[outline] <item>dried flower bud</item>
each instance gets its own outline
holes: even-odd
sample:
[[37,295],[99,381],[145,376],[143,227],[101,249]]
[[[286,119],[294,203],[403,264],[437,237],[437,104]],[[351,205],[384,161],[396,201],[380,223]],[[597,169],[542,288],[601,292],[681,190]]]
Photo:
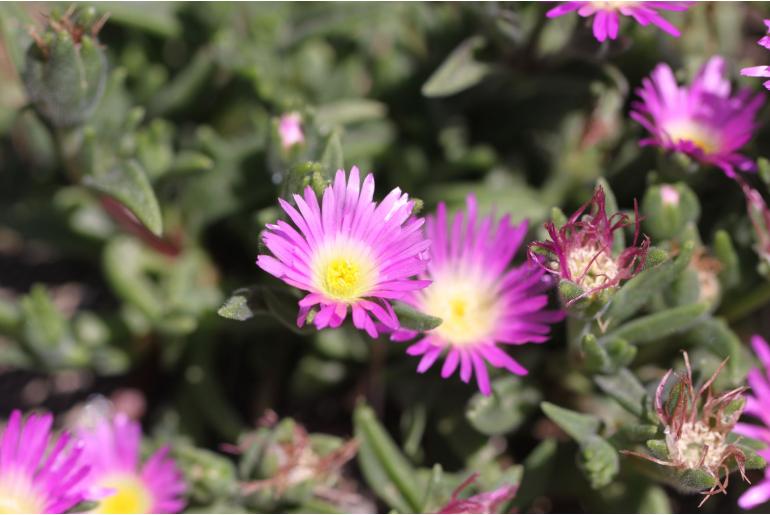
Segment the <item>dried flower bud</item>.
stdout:
[[[566,304],[570,305],[581,299],[595,297],[602,291],[615,288],[623,281],[632,277],[642,270],[649,246],[649,239],[645,236],[640,243],[638,210],[635,205],[635,216],[633,222],[627,214],[617,212],[610,215],[606,214],[605,195],[603,187],[597,187],[591,200],[582,206],[559,228],[552,222],[545,223],[545,227],[550,236],[550,241],[533,242],[529,249],[530,260],[561,279],[577,286],[581,291],[566,300]],[[633,224],[635,229],[632,245],[618,253],[613,250],[614,232]]]
[[713,394],[712,385],[726,364],[726,360],[722,362],[712,376],[696,391],[693,385],[691,368],[688,354],[683,352],[687,374],[678,374],[677,380],[664,400],[664,393],[670,377],[674,374],[673,369],[667,372],[656,389],[655,408],[660,421],[664,425],[665,443],[668,456],[663,459],[633,451],[620,451],[626,454],[646,459],[660,465],[674,468],[681,471],[696,469],[705,473],[714,480],[714,486],[703,492],[704,498],[701,504],[716,493],[726,493],[730,470],[728,462],[734,460],[743,479],[748,482],[745,473],[746,456],[742,450],[727,438],[739,420],[745,403],[743,395],[747,388],[740,387],[718,395]]
[[483,492],[465,499],[458,498],[462,491],[477,480],[478,474],[474,473],[454,490],[451,496],[451,500],[436,513],[449,514],[484,513],[486,514],[498,512],[500,505],[514,497],[518,488],[516,485],[503,485],[495,490],[488,492]]

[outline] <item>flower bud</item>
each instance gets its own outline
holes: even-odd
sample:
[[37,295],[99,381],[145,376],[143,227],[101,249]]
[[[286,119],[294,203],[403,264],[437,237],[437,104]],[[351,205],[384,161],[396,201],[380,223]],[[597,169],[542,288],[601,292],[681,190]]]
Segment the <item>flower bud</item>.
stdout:
[[293,112],[282,115],[278,122],[278,131],[281,142],[281,146],[285,151],[296,145],[304,143],[305,139],[302,127],[302,119],[299,113]]
[[45,33],[39,36],[33,32],[35,43],[30,46],[22,76],[28,95],[37,112],[56,127],[71,127],[82,123],[92,114],[104,91],[107,72],[107,61],[103,50],[99,44],[96,36],[106,18],[97,19],[94,8],[72,8],[61,16],[51,14]]
[[642,202],[642,210],[644,214],[644,230],[657,240],[666,240],[678,237],[689,223],[697,221],[700,215],[700,206],[695,194],[683,183],[666,184],[651,186],[647,191]]

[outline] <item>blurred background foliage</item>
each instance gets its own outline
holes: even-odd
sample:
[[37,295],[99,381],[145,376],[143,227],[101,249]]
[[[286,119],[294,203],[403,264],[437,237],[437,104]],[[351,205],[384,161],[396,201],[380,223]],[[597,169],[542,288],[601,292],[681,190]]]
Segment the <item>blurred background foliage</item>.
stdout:
[[[526,511],[692,511],[699,502],[617,455],[616,448],[656,431],[636,424],[658,379],[688,347],[703,370],[713,370],[723,357],[732,357],[724,384],[741,384],[750,364],[742,342],[753,332],[768,334],[769,288],[756,257],[742,194],[721,172],[637,146],[643,130],[627,116],[634,89],[658,62],[667,62],[686,79],[713,53],[726,56],[737,83],[756,88],[758,82],[738,77],[739,67],[768,61],[757,42],[770,9],[755,3],[699,3],[685,13],[666,14],[684,34],[678,39],[628,23],[615,43],[600,46],[577,15],[546,20],[547,3],[149,3],[61,4],[0,4],[0,407],[44,408],[72,414],[97,393],[143,421],[154,440],[170,440],[190,482],[190,511],[436,511],[471,472],[480,472],[477,490],[521,482],[517,497],[504,507]],[[664,262],[650,270],[655,287],[620,290],[636,303],[615,318],[631,320],[598,340],[586,327],[558,327],[550,343],[516,348],[516,356],[532,373],[525,378],[496,375],[493,396],[484,398],[459,381],[441,381],[437,372],[418,375],[402,344],[373,340],[349,327],[321,332],[294,327],[296,297],[254,266],[262,226],[278,216],[275,199],[305,184],[320,185],[332,170],[353,165],[375,172],[379,195],[396,186],[423,200],[427,212],[443,199],[455,208],[473,191],[482,207],[529,219],[533,239],[555,206],[567,213],[589,198],[597,180],[603,179],[623,210],[641,202],[645,226]],[[306,142],[286,150],[279,144],[277,119],[287,112],[301,113]],[[659,183],[673,183],[686,201],[674,214],[661,207]],[[742,484],[708,502],[703,511],[735,511]],[[571,431],[560,406],[591,415],[580,431]],[[770,135],[763,126],[747,151],[752,155],[767,154]]]

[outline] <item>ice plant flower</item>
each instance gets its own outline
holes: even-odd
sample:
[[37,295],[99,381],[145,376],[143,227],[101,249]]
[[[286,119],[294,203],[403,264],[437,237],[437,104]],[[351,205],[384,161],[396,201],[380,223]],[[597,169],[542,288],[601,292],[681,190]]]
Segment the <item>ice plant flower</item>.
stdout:
[[754,162],[738,152],[751,138],[756,126],[755,118],[764,101],[761,95],[753,95],[747,88],[732,95],[730,83],[726,77],[726,63],[722,57],[714,56],[705,63],[689,86],[679,86],[670,67],[665,63],[658,64],[649,78],[645,78],[641,87],[636,91],[642,101],[634,101],[630,115],[650,133],[650,137],[640,140],[640,146],[654,145],[668,151],[680,152],[701,163],[718,167],[730,177],[735,177],[735,167],[742,171],[751,171],[755,169]]
[[[509,266],[527,232],[527,222],[514,226],[507,215],[496,223],[493,215],[478,219],[476,198],[472,195],[467,198],[467,210],[457,212],[449,229],[445,204],[440,202],[436,214],[427,217],[426,232],[432,243],[431,258],[427,271],[421,277],[431,284],[427,288],[413,293],[403,300],[425,313],[441,318],[444,322],[435,329],[425,333],[422,338],[408,348],[407,353],[413,356],[422,356],[417,368],[419,374],[427,371],[443,353],[447,353],[440,374],[445,378],[453,374],[459,366],[461,380],[468,383],[474,371],[480,392],[488,396],[491,391],[486,363],[519,375],[527,374],[527,370],[500,348],[500,344],[520,345],[529,342],[543,342],[549,338],[550,324],[563,318],[562,312],[545,310],[549,300],[545,292],[550,283],[541,270],[527,263],[513,267]],[[392,339],[402,341],[414,338],[418,333],[406,330],[394,332]]]
[[[740,72],[742,76],[758,77],[770,77],[770,66],[764,65],[744,68]],[[770,34],[765,34],[758,42],[759,45],[767,49],[770,49]],[[764,22],[769,33],[770,33],[770,19],[765,19]],[[766,89],[770,89],[770,80],[766,80],[763,84]]]
[[88,469],[84,462],[80,461],[81,448],[77,444],[71,445],[69,433],[62,433],[45,457],[46,452],[52,440],[52,427],[53,416],[49,414],[32,414],[23,422],[21,411],[15,410],[11,415],[0,439],[0,513],[65,513],[85,499],[85,491],[81,486]]
[[463,491],[477,479],[479,473],[474,473],[454,490],[451,496],[451,500],[436,513],[445,514],[477,514],[482,513],[486,514],[498,512],[501,505],[515,496],[518,488],[516,485],[506,484],[490,492],[483,492],[461,500],[459,496]]
[[278,123],[278,131],[283,149],[288,149],[297,144],[300,144],[304,142],[304,134],[302,128],[302,120],[300,114],[295,112],[291,112],[281,116]]
[[[755,334],[750,343],[762,367],[750,371],[748,381],[752,394],[746,396],[746,406],[744,412],[758,420],[759,424],[739,422],[735,427],[735,432],[744,436],[762,441],[770,447],[770,345],[761,337]],[[752,509],[762,504],[770,502],[770,468],[765,468],[765,478],[758,484],[750,488],[739,498],[738,503],[742,509]],[[756,452],[770,463],[770,448],[766,448]]]
[[375,186],[373,176],[368,174],[361,185],[358,167],[353,167],[348,178],[343,170],[339,170],[332,185],[325,189],[320,205],[312,187],[305,188],[304,196],[294,195],[295,207],[281,198],[279,204],[295,226],[281,220],[267,226],[262,239],[272,255],[258,255],[257,266],[287,283],[309,293],[299,302],[298,326],[304,325],[313,308],[315,312],[312,321],[318,329],[341,326],[350,309],[354,326],[365,331],[372,337],[377,337],[378,330],[370,315],[387,328],[398,329],[398,320],[389,300],[402,298],[409,292],[426,287],[429,281],[412,279],[425,269],[430,242],[424,238],[421,229],[425,220],[411,216],[414,204],[399,188],[394,188],[379,204],[372,200]]
[[[552,220],[544,225],[550,237],[549,241],[532,242],[529,247],[530,261],[564,281],[569,281],[577,285],[582,292],[569,300],[566,305],[572,304],[583,298],[591,298],[601,291],[617,287],[621,282],[634,276],[643,268],[649,246],[649,238],[643,237],[640,243],[640,218],[636,204],[634,221],[626,214],[619,212],[607,215],[605,193],[602,187],[598,185],[592,198],[582,206],[558,229]],[[614,233],[634,224],[634,238],[631,246],[618,253],[613,251]]]
[[726,364],[726,360],[722,362],[712,376],[696,391],[693,382],[688,353],[683,352],[686,370],[685,375],[680,375],[664,400],[667,383],[674,372],[670,370],[666,373],[656,389],[655,410],[664,427],[665,441],[668,457],[663,459],[633,451],[620,451],[626,454],[646,459],[660,465],[682,470],[699,469],[707,473],[714,481],[714,487],[702,492],[705,496],[701,505],[712,495],[726,492],[730,470],[728,460],[734,460],[743,479],[748,482],[745,473],[746,456],[739,446],[729,441],[728,436],[736,425],[744,406],[743,395],[747,388],[740,387],[715,396],[712,391],[712,385]]
[[585,18],[593,16],[593,34],[598,41],[602,42],[608,39],[615,40],[618,36],[621,15],[631,17],[642,26],[655,25],[667,33],[675,37],[679,36],[680,32],[658,12],[659,10],[678,11],[685,11],[691,2],[681,1],[571,1],[561,3],[548,11],[545,15],[549,18],[559,17],[574,11],[580,16]]
[[183,497],[185,486],[181,472],[168,454],[168,448],[164,447],[152,454],[144,463],[140,463],[142,433],[140,424],[119,413],[110,418],[105,417],[96,421],[93,427],[82,427],[77,430],[84,448],[83,458],[91,467],[86,481],[90,497],[99,500],[93,513],[177,513],[185,507]]

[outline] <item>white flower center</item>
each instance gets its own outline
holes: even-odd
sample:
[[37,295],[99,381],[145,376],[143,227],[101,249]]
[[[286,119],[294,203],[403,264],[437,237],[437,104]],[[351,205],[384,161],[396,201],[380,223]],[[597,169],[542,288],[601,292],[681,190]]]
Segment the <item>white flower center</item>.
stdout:
[[722,463],[726,449],[725,437],[720,433],[710,429],[700,421],[692,423],[685,423],[682,428],[681,435],[678,439],[667,430],[666,438],[672,461],[690,468],[704,467],[710,470],[714,470]]
[[602,287],[605,283],[614,279],[618,273],[618,268],[616,263],[609,251],[605,249],[601,249],[596,246],[586,246],[577,248],[570,251],[567,259],[570,275],[574,281],[586,291]]
[[9,474],[0,478],[0,514],[33,513],[43,513],[45,509],[45,500],[37,493],[27,477],[23,475]]
[[424,290],[421,309],[431,315],[442,318],[443,323],[433,331],[450,344],[460,346],[477,343],[491,336],[498,318],[499,310],[496,297],[489,284],[471,275],[456,273],[437,274],[432,284]]

